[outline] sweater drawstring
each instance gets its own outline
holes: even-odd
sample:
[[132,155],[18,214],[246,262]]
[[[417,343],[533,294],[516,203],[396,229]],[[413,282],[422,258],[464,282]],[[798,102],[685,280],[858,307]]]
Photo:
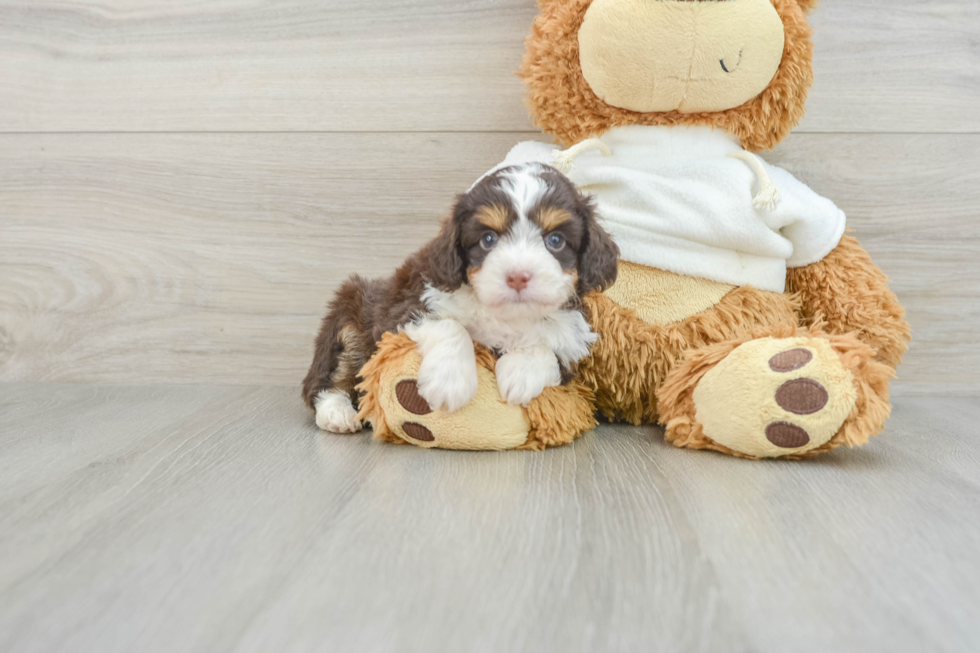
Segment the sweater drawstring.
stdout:
[[763,165],[761,158],[750,152],[743,150],[727,154],[726,156],[743,161],[753,170],[760,184],[760,190],[753,200],[753,206],[758,209],[774,210],[780,201],[780,194]]
[[573,168],[575,159],[583,153],[594,150],[598,150],[606,157],[611,156],[611,152],[608,146],[598,138],[590,138],[579,143],[563,151],[559,150],[555,150],[552,157],[551,165],[565,175],[569,174]]

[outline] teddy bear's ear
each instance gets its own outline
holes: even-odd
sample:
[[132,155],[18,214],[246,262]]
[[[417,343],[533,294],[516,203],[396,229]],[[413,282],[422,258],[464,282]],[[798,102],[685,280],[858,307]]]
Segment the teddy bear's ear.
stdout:
[[[798,4],[805,13],[809,13],[811,11],[816,7],[820,0],[797,0]],[[547,2],[547,0],[540,0],[541,4]]]

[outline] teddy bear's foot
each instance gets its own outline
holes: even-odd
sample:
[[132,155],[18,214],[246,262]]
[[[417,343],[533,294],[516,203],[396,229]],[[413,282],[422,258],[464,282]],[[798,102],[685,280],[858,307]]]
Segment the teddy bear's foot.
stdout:
[[417,380],[422,358],[413,342],[402,334],[390,335],[362,372],[367,392],[362,400],[359,418],[371,420],[375,437],[392,442],[407,443],[426,448],[482,450],[499,450],[516,448],[526,442],[531,427],[521,407],[509,405],[501,399],[493,372],[484,365],[477,365],[478,386],[474,397],[463,407],[451,412],[441,408],[434,410],[419,393]]
[[659,395],[667,439],[678,446],[713,449],[746,457],[797,457],[819,453],[844,444],[859,445],[880,431],[889,413],[887,394],[891,369],[873,360],[874,351],[851,335],[835,336],[813,333],[796,337],[765,337],[715,345],[693,353],[670,374]]
[[417,381],[412,375],[412,364],[400,370],[401,374],[389,380],[382,386],[380,404],[385,414],[385,421],[396,436],[407,442],[421,447],[478,450],[484,449],[495,450],[516,448],[526,441],[530,426],[521,408],[507,404],[500,399],[493,374],[480,367],[478,390],[473,399],[462,408],[449,412],[443,409],[433,410],[419,393]]
[[363,394],[358,419],[370,419],[376,438],[398,443],[407,443],[427,448],[464,449],[472,450],[541,449],[570,442],[594,426],[594,394],[578,381],[565,386],[547,388],[526,407],[511,405],[501,398],[494,372],[495,358],[483,347],[476,347],[478,384],[477,391],[469,403],[454,412],[432,408],[419,392],[417,377],[422,359],[414,343],[404,334],[385,334],[377,352],[361,371],[363,382],[357,387]]
[[845,367],[827,341],[815,338],[767,339],[752,340],[739,346],[700,380],[693,393],[695,416],[706,437],[737,452],[759,457],[771,457],[802,453],[825,444],[834,436],[854,407],[856,396],[853,374]]

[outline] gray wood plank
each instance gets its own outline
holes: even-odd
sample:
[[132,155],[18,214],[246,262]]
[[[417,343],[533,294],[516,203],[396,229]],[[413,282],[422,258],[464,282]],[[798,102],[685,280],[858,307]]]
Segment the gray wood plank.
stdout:
[[[295,385],[304,374],[323,307],[337,284],[350,273],[385,275],[433,234],[455,195],[501,158],[521,134],[161,135],[9,135],[0,137],[0,371],[0,379],[119,383],[172,382]],[[888,275],[909,313],[915,339],[898,382],[922,392],[980,392],[980,356],[972,327],[980,321],[980,225],[980,135],[803,135],[793,137],[770,156],[847,211],[850,224]]]
[[[62,0],[0,1],[0,131],[516,131],[532,129],[523,106],[523,88],[513,73],[519,67],[525,38],[535,13],[534,0],[457,1],[445,0],[293,0],[273,3],[248,0],[212,0],[192,3]],[[825,0],[812,17],[816,35],[816,82],[802,131],[917,132],[978,132],[980,57],[973,39],[980,29],[980,5],[970,0],[952,0],[940,3],[906,0],[851,2]]]
[[980,498],[980,460],[974,447],[980,404],[970,399],[899,397],[887,432],[862,449],[835,452],[813,461],[756,463],[665,446],[659,429],[604,426],[571,446],[545,452],[472,453],[429,451],[318,433],[292,390],[283,388],[166,386],[114,387],[0,384],[0,648],[6,651],[231,651],[306,650],[603,651],[641,650],[758,651],[969,651],[980,647],[979,526],[973,518]]

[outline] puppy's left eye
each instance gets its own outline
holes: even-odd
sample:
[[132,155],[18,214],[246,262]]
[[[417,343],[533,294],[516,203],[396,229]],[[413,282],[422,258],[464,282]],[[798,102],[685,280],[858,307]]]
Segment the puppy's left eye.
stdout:
[[552,233],[546,237],[545,242],[547,248],[556,252],[562,250],[566,243],[565,237],[559,233]]
[[487,231],[481,238],[480,243],[481,247],[485,250],[489,250],[493,248],[498,242],[498,238],[497,234],[491,231]]

